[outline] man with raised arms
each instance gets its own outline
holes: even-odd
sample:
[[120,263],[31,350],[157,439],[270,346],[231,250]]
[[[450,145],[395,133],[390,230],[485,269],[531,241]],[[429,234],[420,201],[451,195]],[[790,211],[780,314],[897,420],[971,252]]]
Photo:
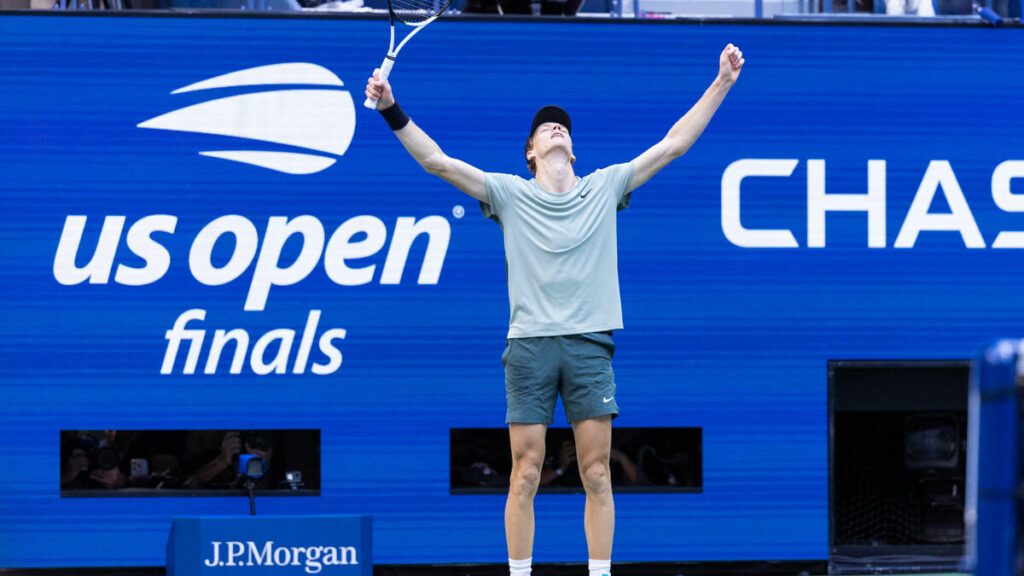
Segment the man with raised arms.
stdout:
[[609,576],[614,526],[614,509],[609,470],[612,419],[618,414],[611,360],[614,350],[612,331],[622,328],[617,268],[616,212],[628,206],[631,192],[692,147],[738,78],[744,62],[742,52],[730,43],[720,54],[718,75],[696,104],[673,125],[665,137],[630,162],[607,167],[581,178],[574,173],[571,118],[561,107],[545,106],[535,114],[525,146],[526,161],[534,178],[528,180],[508,174],[488,173],[448,155],[398,107],[388,81],[379,81],[377,71],[367,82],[366,97],[378,100],[378,109],[403,145],[427,172],[438,176],[479,201],[484,215],[498,222],[503,228],[511,314],[506,348],[502,359],[505,366],[507,410],[513,465],[505,514],[505,524],[511,576],[530,576],[534,528],[533,504],[544,460],[546,427],[552,423],[557,395],[561,396],[575,439],[578,466],[586,494],[584,522],[588,546],[590,576]]

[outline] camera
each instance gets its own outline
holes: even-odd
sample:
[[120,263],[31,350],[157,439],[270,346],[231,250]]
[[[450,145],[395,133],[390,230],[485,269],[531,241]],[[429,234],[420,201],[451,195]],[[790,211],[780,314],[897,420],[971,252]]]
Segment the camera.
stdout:
[[72,445],[72,449],[80,449],[84,451],[88,457],[90,470],[111,470],[118,467],[121,459],[120,454],[116,449],[109,445],[103,445],[93,437],[88,435],[79,435],[74,438]]
[[302,472],[297,470],[294,470],[285,472],[285,480],[281,483],[282,485],[287,484],[291,490],[296,490],[304,486]]

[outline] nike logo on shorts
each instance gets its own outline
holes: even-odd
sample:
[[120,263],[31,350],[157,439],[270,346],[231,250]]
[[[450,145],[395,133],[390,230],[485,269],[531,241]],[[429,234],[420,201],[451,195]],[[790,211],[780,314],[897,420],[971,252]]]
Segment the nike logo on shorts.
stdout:
[[607,404],[608,403],[610,402],[615,398],[613,397],[609,398],[603,398],[603,402]]

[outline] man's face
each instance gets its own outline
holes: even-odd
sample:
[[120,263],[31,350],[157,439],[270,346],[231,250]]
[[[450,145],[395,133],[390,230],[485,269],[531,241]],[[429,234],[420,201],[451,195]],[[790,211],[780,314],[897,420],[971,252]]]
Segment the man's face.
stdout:
[[537,157],[541,157],[545,155],[553,149],[560,148],[565,150],[572,159],[572,142],[568,131],[565,126],[552,122],[540,124],[534,133],[533,138],[533,148],[532,153]]

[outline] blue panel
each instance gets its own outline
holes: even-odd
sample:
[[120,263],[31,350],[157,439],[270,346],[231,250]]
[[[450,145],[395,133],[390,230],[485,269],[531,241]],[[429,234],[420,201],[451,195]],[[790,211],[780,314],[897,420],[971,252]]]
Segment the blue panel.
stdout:
[[[378,563],[504,562],[503,497],[449,495],[449,428],[501,427],[505,408],[501,362],[508,314],[501,232],[467,197],[419,169],[376,114],[361,108],[363,84],[386,48],[387,24],[379,19],[2,16],[0,22],[0,251],[3,255],[0,426],[4,489],[0,494],[0,566],[160,565],[170,517],[245,513],[245,498],[59,498],[57,483],[60,429],[322,429],[322,497],[264,499],[266,514],[372,514]],[[616,561],[822,559],[828,556],[827,360],[967,358],[993,335],[1018,333],[1024,308],[1019,250],[993,247],[999,232],[1024,230],[1018,181],[996,205],[992,174],[1024,177],[1008,160],[1021,159],[1024,89],[1024,43],[1013,29],[592,22],[447,21],[433,24],[403,50],[391,79],[405,110],[450,154],[488,171],[527,173],[521,150],[532,113],[552,102],[571,111],[578,174],[631,159],[659,140],[714,79],[719,52],[728,41],[741,45],[748,62],[738,83],[694,149],[639,190],[619,218],[620,274],[626,329],[616,335],[622,427],[695,426],[703,428],[704,490],[701,494],[634,494],[617,497]],[[555,494],[538,499],[535,561],[583,560],[582,497]],[[252,349],[265,334],[267,370],[282,340],[293,338],[283,374],[258,375],[249,361],[234,375],[227,356],[204,375],[215,330],[246,330]],[[809,212],[809,193],[822,188],[827,195],[873,193],[874,230],[883,246],[869,247],[868,212]],[[166,335],[189,310],[200,310],[187,329],[205,331],[194,374],[184,374],[190,341],[183,341],[165,375]],[[315,64],[270,72],[269,84],[177,90],[227,73],[282,63]],[[744,159],[768,159],[793,169],[789,177],[746,176],[739,190],[723,185],[723,175],[759,166]],[[208,133],[187,132],[184,111],[157,129],[138,125],[203,102]],[[117,252],[96,259],[91,281],[79,273],[96,251],[105,218]],[[761,230],[790,230],[795,248],[742,247],[766,243]],[[306,261],[298,233],[285,240],[285,220],[305,231],[306,245],[329,255]],[[411,221],[431,229],[402,250]],[[255,115],[238,124],[209,127],[243,109]],[[268,277],[276,239],[280,268],[295,271]],[[81,247],[69,248],[82,217]],[[310,174],[281,173],[279,162]],[[212,224],[238,232],[218,237]]]
[[1022,428],[1020,420],[1020,396],[1017,388],[1022,341],[1003,339],[990,343],[976,358],[972,374],[969,399],[968,472],[965,513],[966,534],[965,563],[968,570],[979,576],[1009,576],[1015,573],[1015,566],[1020,552],[1018,535],[1020,530],[1019,486],[1022,479],[1020,461]]

